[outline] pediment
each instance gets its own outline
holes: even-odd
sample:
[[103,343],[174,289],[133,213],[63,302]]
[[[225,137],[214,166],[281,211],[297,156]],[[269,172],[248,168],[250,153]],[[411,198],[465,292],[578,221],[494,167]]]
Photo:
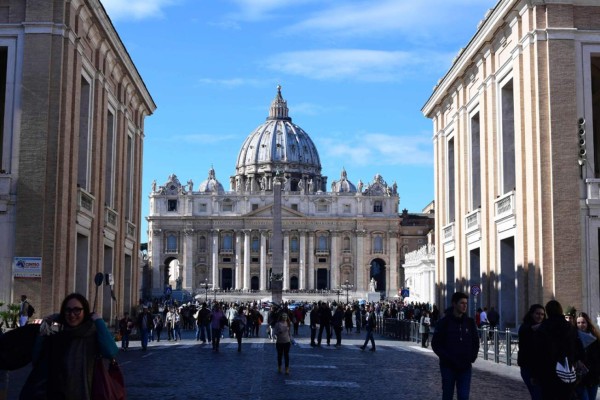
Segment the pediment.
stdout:
[[[273,218],[273,205],[269,203],[269,205],[259,208],[248,213],[244,215],[245,217],[268,218]],[[303,213],[284,206],[282,206],[282,218],[306,217]]]

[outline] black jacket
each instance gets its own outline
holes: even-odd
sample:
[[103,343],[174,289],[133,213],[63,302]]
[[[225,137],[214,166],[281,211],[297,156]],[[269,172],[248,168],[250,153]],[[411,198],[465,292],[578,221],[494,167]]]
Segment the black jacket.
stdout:
[[479,348],[479,338],[474,319],[463,315],[459,318],[453,315],[451,308],[443,318],[437,322],[432,340],[432,349],[439,358],[440,365],[446,367],[458,370],[464,370],[470,368],[472,363],[477,359]]

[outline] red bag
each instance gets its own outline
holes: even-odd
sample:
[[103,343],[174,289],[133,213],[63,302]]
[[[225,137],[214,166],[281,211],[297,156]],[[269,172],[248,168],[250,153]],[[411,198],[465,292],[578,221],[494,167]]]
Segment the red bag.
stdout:
[[97,400],[126,400],[126,394],[123,376],[119,366],[115,359],[110,360],[108,368],[106,368],[105,363],[102,357],[98,357],[95,361],[92,385],[92,399]]

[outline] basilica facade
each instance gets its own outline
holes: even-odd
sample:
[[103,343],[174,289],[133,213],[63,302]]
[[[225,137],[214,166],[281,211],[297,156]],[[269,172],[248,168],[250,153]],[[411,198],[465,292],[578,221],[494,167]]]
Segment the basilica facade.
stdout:
[[[396,296],[399,286],[398,195],[396,182],[389,184],[377,173],[370,182],[351,182],[343,168],[338,179],[331,182],[322,174],[319,153],[310,136],[289,117],[287,104],[279,87],[265,123],[253,130],[241,146],[235,168],[235,174],[228,179],[227,191],[211,166],[205,180],[195,189],[192,178],[183,184],[176,175],[171,175],[163,185],[153,184],[150,201],[148,256],[153,296],[161,295],[168,286],[199,293],[208,286],[214,289],[250,291],[269,291],[273,247],[278,245],[283,247],[283,291],[311,291],[339,289],[343,284],[351,288],[352,297],[365,296],[372,278],[377,282],[377,291],[386,296]],[[281,208],[283,243],[272,243],[274,208],[273,184],[276,178],[282,182]]]

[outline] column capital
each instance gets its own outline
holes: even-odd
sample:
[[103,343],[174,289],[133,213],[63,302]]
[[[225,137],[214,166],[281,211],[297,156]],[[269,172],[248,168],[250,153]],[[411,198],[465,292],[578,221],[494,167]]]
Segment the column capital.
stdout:
[[185,236],[192,236],[194,234],[195,230],[193,229],[184,229],[183,232]]
[[367,231],[363,229],[361,229],[354,231],[356,232],[356,236],[359,237],[365,237],[367,235]]
[[162,232],[162,229],[153,229],[152,232],[153,236],[160,236]]

